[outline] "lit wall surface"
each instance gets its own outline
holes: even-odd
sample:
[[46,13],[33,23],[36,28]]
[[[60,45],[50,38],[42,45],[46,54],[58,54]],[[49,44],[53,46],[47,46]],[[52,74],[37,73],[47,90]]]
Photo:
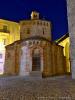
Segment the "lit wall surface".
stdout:
[[[63,51],[64,49],[64,56],[66,56],[65,47],[67,43],[70,45],[69,38],[70,37],[67,38],[59,43],[59,45],[60,45],[64,47]],[[69,50],[68,49],[68,51],[69,51]]]
[[[0,20],[0,35],[4,36],[6,39],[6,45],[13,43],[15,41],[20,39],[20,28],[19,23],[14,22],[1,19]],[[8,34],[8,38],[7,36]]]
[[18,23],[14,22],[1,19],[0,20],[0,74],[3,74],[4,70],[5,54],[5,46],[10,44],[14,42],[15,41],[19,40],[20,38],[20,28]]
[[68,36],[67,38],[60,42],[59,45],[64,47],[63,51],[64,53],[65,58],[66,57],[67,70],[67,72],[71,72],[70,61],[70,43],[69,39],[70,39]]

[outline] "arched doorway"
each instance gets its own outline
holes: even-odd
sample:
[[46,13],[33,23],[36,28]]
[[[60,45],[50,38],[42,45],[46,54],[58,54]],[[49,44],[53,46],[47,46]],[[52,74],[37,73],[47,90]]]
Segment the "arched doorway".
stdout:
[[32,71],[40,71],[41,69],[41,55],[40,57],[41,53],[40,55],[40,50],[38,49],[34,49],[32,55]]

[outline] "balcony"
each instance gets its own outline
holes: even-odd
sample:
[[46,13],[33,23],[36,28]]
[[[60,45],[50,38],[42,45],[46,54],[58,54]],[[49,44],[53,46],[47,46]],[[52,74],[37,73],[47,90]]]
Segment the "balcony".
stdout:
[[0,28],[0,32],[6,33],[10,33],[10,31],[9,30],[1,29]]

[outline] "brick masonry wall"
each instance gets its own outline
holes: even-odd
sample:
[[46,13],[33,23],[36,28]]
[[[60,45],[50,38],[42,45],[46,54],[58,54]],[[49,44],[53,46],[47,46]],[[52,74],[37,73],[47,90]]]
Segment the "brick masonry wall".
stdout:
[[14,46],[6,49],[5,62],[4,70],[4,74],[10,75],[14,75],[15,73],[15,50]]
[[44,54],[44,62],[43,60],[44,64],[44,66],[43,70],[44,68],[43,72],[43,76],[46,76],[44,77],[48,76],[61,75],[62,75],[66,73],[65,70],[66,68],[65,61],[63,53],[63,48],[59,46],[54,43],[46,43],[46,48],[45,46],[43,50],[44,50],[43,56]]
[[10,46],[6,48],[6,52],[5,65],[5,72],[6,74],[17,75],[15,74],[20,75],[29,75],[29,74],[32,70],[32,56],[33,50],[38,49],[40,50],[41,63],[40,70],[45,77],[50,76],[63,74],[65,73],[64,70],[64,60],[63,49],[62,47],[57,45],[54,43],[46,41],[38,40],[28,40],[30,41],[26,40],[28,41],[24,41],[20,43],[15,43],[14,45],[10,45]]
[[25,39],[29,37],[36,36],[44,37],[50,40],[51,40],[51,23],[49,21],[35,20],[27,20],[29,21],[25,20],[27,21],[21,21],[20,24],[20,33],[21,31],[20,35],[21,39]]

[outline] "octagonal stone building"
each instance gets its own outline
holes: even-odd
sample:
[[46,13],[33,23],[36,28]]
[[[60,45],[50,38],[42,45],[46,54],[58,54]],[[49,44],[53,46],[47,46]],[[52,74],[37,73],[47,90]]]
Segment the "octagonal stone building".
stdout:
[[35,75],[40,75],[44,77],[47,77],[57,75],[61,75],[66,74],[65,58],[63,54],[63,47],[56,44],[57,43],[52,42],[51,37],[51,22],[44,20],[40,20],[39,17],[39,13],[34,11],[31,14],[31,20],[24,20],[20,22],[20,40],[17,41],[7,46],[6,47],[5,65],[4,69],[4,73],[7,75],[16,75],[27,76],[32,75],[37,76]]

